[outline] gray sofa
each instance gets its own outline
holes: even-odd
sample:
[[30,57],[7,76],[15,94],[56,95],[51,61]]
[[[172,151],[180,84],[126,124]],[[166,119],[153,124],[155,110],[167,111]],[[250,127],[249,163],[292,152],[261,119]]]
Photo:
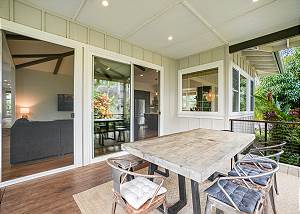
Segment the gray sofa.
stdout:
[[12,164],[23,163],[29,161],[46,158],[48,157],[59,156],[66,154],[73,153],[73,120],[40,121],[29,121],[25,119],[18,119],[14,124],[11,129],[10,134],[10,163]]

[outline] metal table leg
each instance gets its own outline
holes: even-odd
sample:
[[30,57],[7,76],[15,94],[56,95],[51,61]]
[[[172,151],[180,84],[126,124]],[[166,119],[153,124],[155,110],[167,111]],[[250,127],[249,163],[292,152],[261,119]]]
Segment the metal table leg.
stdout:
[[181,175],[178,175],[178,179],[179,193],[179,201],[178,201],[170,207],[168,209],[168,213],[173,214],[173,213],[177,213],[187,204],[186,191],[185,177]]
[[193,207],[193,213],[196,214],[201,214],[200,198],[199,193],[199,189],[198,182],[197,182],[193,180],[191,180],[192,197]]

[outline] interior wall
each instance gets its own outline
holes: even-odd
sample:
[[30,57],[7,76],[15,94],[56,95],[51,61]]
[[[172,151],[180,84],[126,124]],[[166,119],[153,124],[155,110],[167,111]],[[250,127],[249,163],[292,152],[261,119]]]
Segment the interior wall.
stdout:
[[26,68],[18,69],[16,73],[16,100],[17,118],[21,117],[18,110],[22,107],[29,107],[30,111],[29,120],[36,121],[47,121],[67,119],[71,119],[71,112],[67,111],[57,111],[58,105],[57,94],[74,94],[73,84],[74,80],[74,77],[70,75],[63,75],[61,74],[53,75],[52,72],[45,72],[33,70]]

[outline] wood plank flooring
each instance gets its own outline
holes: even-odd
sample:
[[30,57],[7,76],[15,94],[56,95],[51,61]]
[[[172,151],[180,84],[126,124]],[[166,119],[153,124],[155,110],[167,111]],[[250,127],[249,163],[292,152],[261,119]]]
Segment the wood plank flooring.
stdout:
[[3,146],[2,149],[2,181],[5,181],[29,175],[54,169],[66,166],[72,165],[73,163],[73,154],[69,154],[62,156],[56,157],[52,157],[39,160],[26,162],[27,163],[23,163],[12,165],[10,165],[10,140],[9,129],[4,128],[2,131]]
[[66,214],[81,213],[73,199],[72,195],[89,189],[98,185],[102,184],[111,180],[111,169],[103,162],[100,163],[94,164],[54,175],[49,176],[42,178],[7,187],[6,187],[0,207],[0,214],[18,214],[20,213],[29,214],[53,213]]

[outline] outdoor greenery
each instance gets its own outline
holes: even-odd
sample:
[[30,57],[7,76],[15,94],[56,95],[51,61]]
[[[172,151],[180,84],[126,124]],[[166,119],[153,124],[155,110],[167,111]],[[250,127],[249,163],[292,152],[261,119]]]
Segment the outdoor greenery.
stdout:
[[[266,76],[260,79],[260,81],[255,93],[255,118],[259,120],[294,122],[300,122],[300,48],[286,49],[280,53],[282,57],[284,70],[283,73]],[[285,124],[281,123],[279,124],[273,124],[268,127],[268,140],[271,142],[286,141],[285,153],[282,155],[281,162],[300,166],[300,124]],[[257,135],[261,136],[261,130]]]

